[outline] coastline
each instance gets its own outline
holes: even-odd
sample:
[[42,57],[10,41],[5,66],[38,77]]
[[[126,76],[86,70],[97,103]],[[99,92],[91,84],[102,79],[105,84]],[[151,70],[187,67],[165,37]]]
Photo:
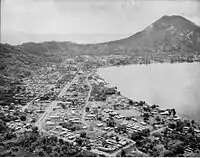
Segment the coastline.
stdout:
[[[146,65],[148,64],[130,64],[126,65],[112,66],[100,67],[95,69],[95,73],[97,73],[107,84],[107,86],[112,87],[117,87],[118,91],[119,91],[121,96],[125,97],[132,100],[136,102],[145,101],[147,105],[151,106],[150,105],[152,104],[150,104],[144,100],[134,100],[127,96],[122,94],[122,92],[118,89],[117,85],[112,84],[108,81],[101,75],[100,74],[98,71],[100,69],[115,68],[122,68],[132,66],[144,66],[159,65],[165,64],[172,65],[177,64],[175,65],[180,64],[199,64],[199,62],[183,62],[179,63],[153,63]],[[180,119],[180,120],[184,121],[182,120],[187,120],[191,121],[193,120],[197,123],[199,124],[200,122],[198,119],[193,119],[189,116],[188,116],[185,114],[181,114],[180,112],[176,111],[176,112]],[[163,109],[164,110],[168,108],[161,108],[160,104],[159,106],[158,104],[159,108],[159,109]],[[176,108],[173,109],[177,110]]]
[[163,63],[155,62],[156,63],[144,64],[132,64],[134,63],[130,64],[123,65],[111,66],[104,66],[97,68],[96,69],[96,70],[101,69],[102,69],[106,68],[104,69],[109,68],[121,68],[129,66],[144,66],[159,65],[166,64],[170,65],[179,64],[195,64],[193,63],[197,64],[200,63],[200,62],[178,62],[174,63],[164,62]]

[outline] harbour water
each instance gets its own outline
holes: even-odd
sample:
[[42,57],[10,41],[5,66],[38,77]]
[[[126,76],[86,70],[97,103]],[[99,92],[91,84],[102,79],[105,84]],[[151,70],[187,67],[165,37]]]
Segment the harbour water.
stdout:
[[179,63],[175,64],[161,63],[163,64],[139,65],[132,65],[116,67],[102,68],[98,69],[98,73],[108,82],[112,85],[117,87],[121,94],[135,101],[145,101],[149,104],[158,104],[162,109],[171,108],[175,108],[178,113],[189,118],[200,122],[200,63]]

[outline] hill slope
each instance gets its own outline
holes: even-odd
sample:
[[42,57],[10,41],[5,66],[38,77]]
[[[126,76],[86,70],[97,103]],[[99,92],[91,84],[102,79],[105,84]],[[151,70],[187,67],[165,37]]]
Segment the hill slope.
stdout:
[[54,42],[56,41],[39,43],[38,44],[34,43],[26,43],[22,45],[18,46],[34,54],[43,55],[47,57],[50,55],[52,55],[58,58],[58,56],[62,55],[66,57],[71,57],[79,55],[98,55],[121,54],[126,54],[133,55],[138,54],[142,55],[149,52],[154,53],[166,52],[169,53],[175,52],[176,53],[185,54],[195,52],[200,52],[200,27],[196,25],[190,21],[180,16],[164,16],[158,20],[142,31],[137,33],[134,35],[127,38],[115,41],[96,44],[86,44],[84,45],[67,42]]
[[0,44],[0,74],[9,77],[14,77],[25,76],[29,75],[31,70],[32,70],[36,67],[49,62],[52,63],[61,63],[64,59],[77,56],[84,55],[92,55],[97,56],[115,54],[123,54],[135,56],[136,55],[144,55],[148,53],[155,54],[162,54],[163,52],[166,54],[177,54],[186,55],[197,52],[200,53],[200,27],[196,25],[190,21],[180,16],[164,16],[158,20],[142,31],[137,33],[134,35],[127,38],[115,41],[108,42],[96,44],[77,44],[69,42],[57,42],[53,41],[49,42],[35,43],[31,42],[16,46],[12,46],[5,44]]
[[143,51],[148,50],[155,53],[159,51],[169,52],[175,50],[180,53],[199,52],[200,52],[200,27],[196,25],[188,20],[180,16],[165,16],[160,19],[148,27],[144,30],[126,39],[121,40],[117,41],[117,44],[124,45],[122,46],[132,48],[135,50]]
[[3,76],[10,78],[15,78],[22,77],[26,76],[30,74],[30,71],[39,66],[41,66],[42,62],[42,60],[34,55],[30,54],[29,52],[25,51],[22,49],[18,48],[5,44],[0,44],[0,74]]
[[0,44],[0,86],[2,93],[0,93],[1,97],[7,91],[12,91],[13,84],[16,80],[30,75],[32,71],[44,65],[49,64],[56,63],[60,63],[67,58],[83,55],[87,55],[98,56],[114,54],[137,56],[137,55],[141,56],[151,54],[157,55],[162,57],[168,55],[172,54],[176,54],[185,56],[196,53],[200,54],[200,27],[196,25],[190,21],[180,16],[164,16],[158,20],[142,31],[135,34],[127,38],[115,41],[108,42],[96,44],[77,44],[69,42],[59,42],[53,41],[49,42],[35,43],[31,42],[16,46],[11,46],[7,44]]

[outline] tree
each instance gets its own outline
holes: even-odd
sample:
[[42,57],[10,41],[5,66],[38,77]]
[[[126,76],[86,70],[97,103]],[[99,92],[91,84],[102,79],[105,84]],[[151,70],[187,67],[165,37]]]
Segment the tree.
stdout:
[[18,148],[16,147],[11,147],[10,149],[12,153],[14,153],[18,152]]
[[170,117],[172,113],[172,111],[170,110],[168,110],[169,114]]
[[186,126],[190,127],[191,125],[189,120],[184,120],[184,124],[186,124]]
[[122,149],[121,152],[121,157],[126,157],[126,153],[124,149]]
[[164,135],[166,138],[166,136],[168,132],[168,128],[167,127],[164,131]]
[[0,112],[0,118],[2,121],[5,117],[4,113],[2,112]]
[[180,144],[178,144],[175,146],[174,147],[172,150],[175,155],[179,154],[183,154],[184,152],[184,146]]
[[144,121],[149,120],[149,114],[145,112],[143,115],[144,119]]
[[89,131],[93,131],[94,130],[93,126],[90,125],[89,127]]
[[20,118],[21,121],[26,121],[26,116],[24,115],[23,114]]
[[25,113],[29,113],[29,111],[26,107],[24,111]]
[[156,116],[155,120],[159,122],[161,121],[161,118],[158,116]]
[[164,157],[173,157],[173,152],[168,150],[167,149],[164,153]]
[[131,120],[133,118],[131,117],[126,117],[125,119],[127,120]]
[[177,115],[176,114],[176,111],[173,107],[172,112],[173,116]]
[[56,157],[54,153],[55,152],[53,152],[49,154],[49,157]]
[[120,137],[116,136],[116,142],[119,142],[119,138]]
[[114,127],[115,123],[113,118],[112,117],[108,117],[110,118],[107,120],[107,126]]
[[9,109],[10,110],[14,109],[15,108],[14,104],[10,104]]
[[102,146],[105,147],[107,146],[107,144],[105,140],[102,140]]
[[142,131],[142,135],[146,137],[150,135],[150,130],[149,129],[145,129],[143,130]]
[[156,105],[154,104],[149,107],[152,109],[154,109],[159,106]]
[[189,127],[188,132],[191,133],[195,130],[191,127]]
[[62,138],[60,138],[59,141],[60,144],[63,144],[64,142]]
[[133,132],[131,135],[131,139],[135,141],[138,140],[142,139],[142,134],[141,134],[138,132]]
[[153,136],[157,137],[161,137],[161,133],[160,132],[156,132],[152,134],[154,135]]
[[58,142],[58,137],[53,135],[53,136],[50,137],[51,140],[56,143]]
[[89,110],[89,107],[86,107],[85,111],[86,109],[86,112],[89,112],[90,108]]
[[143,110],[147,112],[151,111],[150,110],[150,107],[147,105],[143,105]]
[[66,105],[64,104],[60,104],[63,109],[66,109]]
[[38,133],[38,127],[37,126],[33,126],[32,129],[32,130],[34,133]]
[[184,125],[182,121],[181,123],[180,119],[178,122],[177,120],[176,127],[176,131],[178,131],[182,132],[183,130]]
[[169,128],[174,129],[176,128],[176,124],[174,123],[169,123],[168,126]]
[[52,153],[52,147],[49,145],[46,146],[46,151],[48,154]]
[[44,151],[41,151],[38,153],[40,157],[44,157],[45,155]]
[[91,150],[91,146],[87,146],[87,150]]
[[5,123],[5,122],[0,119],[0,132],[1,132],[7,129],[7,127]]
[[127,132],[127,129],[125,125],[119,125],[117,128],[117,130],[122,132],[125,133]]
[[129,99],[129,105],[133,105],[133,103],[134,105],[133,100]]
[[69,148],[69,146],[67,145],[62,145],[61,149],[64,153],[68,153],[67,152]]
[[10,140],[11,139],[14,137],[16,137],[16,134],[11,132],[7,132],[6,135],[6,139]]
[[193,121],[192,119],[191,124],[194,125],[195,123],[194,119]]
[[76,143],[81,146],[83,142],[83,139],[81,137],[77,137],[76,139]]
[[85,138],[86,138],[86,132],[84,131],[80,133],[80,137]]
[[102,117],[100,115],[99,117],[98,115],[97,120],[102,121]]

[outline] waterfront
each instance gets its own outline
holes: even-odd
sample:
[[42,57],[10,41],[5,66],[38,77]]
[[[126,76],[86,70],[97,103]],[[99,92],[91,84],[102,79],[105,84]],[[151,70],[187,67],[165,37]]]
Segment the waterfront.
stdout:
[[98,69],[98,73],[107,81],[112,85],[117,86],[122,95],[126,96],[136,101],[143,100],[150,104],[158,104],[162,108],[176,108],[177,112],[191,119],[196,119],[194,120],[200,121],[200,115],[199,117],[200,107],[200,98],[197,96],[200,96],[200,63],[180,63],[178,64],[162,64],[140,65],[131,65],[127,66],[117,67],[104,68]]

